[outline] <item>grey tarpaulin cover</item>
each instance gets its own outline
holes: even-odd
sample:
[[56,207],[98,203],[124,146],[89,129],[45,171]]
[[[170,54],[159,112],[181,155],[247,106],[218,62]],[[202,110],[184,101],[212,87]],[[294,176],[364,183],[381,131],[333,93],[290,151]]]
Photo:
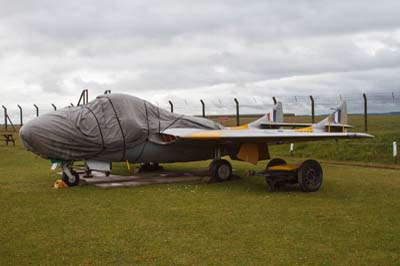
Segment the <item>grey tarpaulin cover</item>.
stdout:
[[[125,150],[143,146],[148,141],[152,141],[152,136],[168,128],[187,128],[220,129],[224,126],[202,118],[185,116],[171,113],[141,99],[132,96],[121,94],[110,94],[100,96],[86,105],[74,107],[68,107],[44,114],[30,121],[21,129],[20,133],[29,143],[23,142],[26,148],[49,159],[73,160],[95,158],[100,160],[113,161],[125,160]],[[29,127],[29,131],[23,129]]]

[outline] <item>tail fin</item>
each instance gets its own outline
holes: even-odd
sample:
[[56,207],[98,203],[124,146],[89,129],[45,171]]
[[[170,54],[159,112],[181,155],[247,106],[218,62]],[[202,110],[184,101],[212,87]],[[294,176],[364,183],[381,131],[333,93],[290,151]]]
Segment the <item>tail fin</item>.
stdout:
[[272,121],[271,118],[271,113],[268,113],[257,120],[254,121],[248,124],[248,126],[253,127],[261,127],[259,126],[263,123],[273,122],[270,124],[277,123],[283,123],[283,107],[281,102],[277,102],[273,107],[272,116]]
[[346,101],[342,100],[339,105],[333,113],[332,116],[334,122],[338,124],[347,124],[348,120],[347,113],[347,106]]
[[283,107],[281,102],[277,102],[273,107],[273,122],[282,123],[283,123]]
[[353,127],[349,125],[348,126],[347,106],[346,101],[342,100],[339,105],[335,110],[334,108],[334,112],[328,115],[328,117],[318,123],[313,125],[314,130],[318,131],[331,132],[347,132],[347,129]]

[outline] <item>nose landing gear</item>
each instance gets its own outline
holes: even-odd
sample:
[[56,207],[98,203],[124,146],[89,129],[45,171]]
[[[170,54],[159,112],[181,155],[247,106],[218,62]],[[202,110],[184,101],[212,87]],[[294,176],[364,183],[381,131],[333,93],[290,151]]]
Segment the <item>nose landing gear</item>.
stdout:
[[79,179],[80,181],[79,174],[73,170],[72,169],[72,163],[65,163],[62,167],[63,171],[62,178],[63,182],[67,184],[69,187],[76,186],[79,184]]

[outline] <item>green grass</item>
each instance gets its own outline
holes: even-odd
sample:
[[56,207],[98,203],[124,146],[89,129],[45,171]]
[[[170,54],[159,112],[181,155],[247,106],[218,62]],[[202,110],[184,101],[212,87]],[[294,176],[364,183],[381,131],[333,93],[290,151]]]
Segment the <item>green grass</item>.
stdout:
[[[101,189],[90,186],[77,187],[70,189],[53,190],[52,186],[57,176],[49,171],[50,163],[26,152],[19,145],[15,148],[0,147],[0,265],[325,265],[398,265],[400,258],[400,171],[324,164],[325,178],[320,192],[306,194],[295,187],[269,194],[262,178],[245,176],[245,171],[252,168],[249,164],[233,162],[242,178],[231,182],[211,184],[197,183],[159,185],[114,189]],[[206,161],[193,163],[164,165],[167,169],[178,170],[207,167]],[[116,164],[114,170],[119,173],[128,174],[123,164]]]

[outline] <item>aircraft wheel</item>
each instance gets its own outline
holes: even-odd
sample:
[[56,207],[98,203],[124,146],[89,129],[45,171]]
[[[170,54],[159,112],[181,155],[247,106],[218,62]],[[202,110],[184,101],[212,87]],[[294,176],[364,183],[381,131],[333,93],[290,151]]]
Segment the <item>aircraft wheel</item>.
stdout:
[[226,160],[215,160],[217,161],[213,161],[210,165],[210,169],[211,177],[212,175],[214,181],[226,181],[230,179],[232,175],[232,167],[230,163]]
[[280,158],[275,158],[271,160],[270,160],[267,165],[266,168],[266,170],[271,167],[276,166],[282,165],[286,165],[287,163],[286,161]]
[[323,177],[323,173],[322,168],[318,162],[314,160],[305,160],[301,165],[298,170],[297,176],[300,187],[304,192],[313,192],[319,190],[320,186],[322,185]]
[[62,179],[69,187],[75,186],[79,184],[79,174],[76,172],[72,170],[71,169],[71,173],[72,177],[68,176],[65,172],[63,172]]

